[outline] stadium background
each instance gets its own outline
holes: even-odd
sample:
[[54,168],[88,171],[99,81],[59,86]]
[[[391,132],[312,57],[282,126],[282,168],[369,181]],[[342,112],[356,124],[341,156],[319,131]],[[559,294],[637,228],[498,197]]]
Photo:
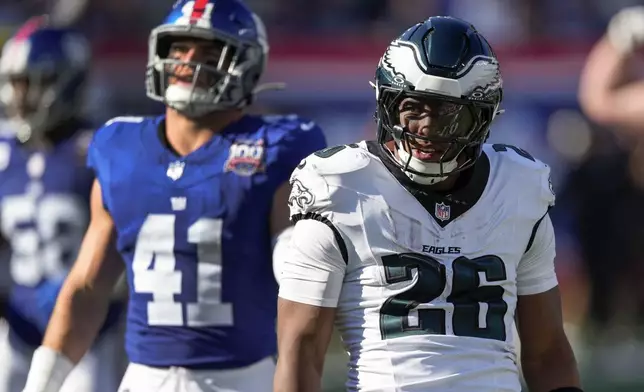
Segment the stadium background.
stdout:
[[[559,197],[552,214],[557,233],[557,267],[564,298],[565,320],[588,391],[644,391],[644,285],[640,284],[644,274],[644,184],[644,143],[636,139],[618,139],[610,131],[590,123],[579,110],[576,93],[580,71],[591,45],[602,34],[609,19],[620,7],[644,1],[614,0],[246,0],[267,23],[271,50],[268,71],[263,81],[286,82],[287,90],[262,94],[254,111],[303,114],[317,121],[325,129],[330,144],[348,143],[374,136],[374,94],[368,83],[388,42],[408,26],[430,15],[449,14],[469,20],[490,39],[500,58],[505,84],[504,115],[493,125],[491,140],[523,147],[553,167],[553,183]],[[156,114],[163,108],[146,99],[143,87],[149,29],[161,21],[173,0],[19,0],[1,0],[0,5],[0,39],[3,43],[27,17],[43,12],[53,12],[59,19],[76,25],[90,36],[96,60],[86,105],[87,115],[98,124],[114,115]],[[326,366],[325,384],[328,391],[341,390],[345,360],[340,346],[335,341]]]

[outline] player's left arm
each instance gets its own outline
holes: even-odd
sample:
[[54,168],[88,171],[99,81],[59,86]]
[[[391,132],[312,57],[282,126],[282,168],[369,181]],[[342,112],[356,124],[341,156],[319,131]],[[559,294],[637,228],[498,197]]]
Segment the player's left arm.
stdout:
[[517,287],[518,293],[517,316],[517,326],[521,343],[521,361],[523,373],[530,392],[580,391],[580,381],[575,358],[563,326],[561,302],[554,265],[555,251],[555,239],[553,225],[547,213],[536,225],[529,246],[517,269]]
[[306,122],[301,125],[299,129],[295,129],[285,136],[280,143],[276,168],[282,181],[274,193],[270,217],[270,231],[273,248],[273,269],[275,277],[279,283],[280,267],[278,261],[283,258],[291,239],[293,227],[289,215],[289,208],[288,201],[291,189],[288,179],[299,163],[310,154],[327,147],[325,136],[320,127],[311,122]]

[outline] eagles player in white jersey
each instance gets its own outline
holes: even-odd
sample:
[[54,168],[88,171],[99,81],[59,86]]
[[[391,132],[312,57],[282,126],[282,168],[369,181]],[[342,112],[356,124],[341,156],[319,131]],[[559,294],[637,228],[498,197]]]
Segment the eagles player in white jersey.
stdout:
[[327,148],[304,159],[292,175],[291,216],[295,223],[290,254],[281,265],[278,313],[279,358],[273,390],[281,392],[319,392],[324,357],[335,322],[349,355],[348,389],[355,391],[520,392],[519,363],[512,334],[516,317],[522,347],[521,364],[530,392],[581,391],[575,359],[562,325],[560,298],[554,266],[555,239],[548,211],[556,201],[549,180],[549,167],[515,146],[484,144],[502,99],[502,83],[497,58],[487,41],[469,23],[450,17],[433,17],[412,27],[390,44],[377,69],[376,78],[378,141]]

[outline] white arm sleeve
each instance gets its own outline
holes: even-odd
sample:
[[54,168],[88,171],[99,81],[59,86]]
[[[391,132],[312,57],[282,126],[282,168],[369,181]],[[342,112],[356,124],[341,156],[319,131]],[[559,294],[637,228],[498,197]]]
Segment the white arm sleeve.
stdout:
[[529,248],[520,261],[517,270],[517,291],[518,295],[531,295],[541,293],[550,290],[558,284],[554,266],[555,250],[555,237],[552,223],[547,213],[539,224],[532,242]]
[[292,232],[290,247],[284,259],[280,263],[281,267],[279,297],[292,301],[322,307],[336,307],[339,299],[346,270],[346,265],[334,234],[333,230],[324,223],[313,219],[302,219],[297,222]]

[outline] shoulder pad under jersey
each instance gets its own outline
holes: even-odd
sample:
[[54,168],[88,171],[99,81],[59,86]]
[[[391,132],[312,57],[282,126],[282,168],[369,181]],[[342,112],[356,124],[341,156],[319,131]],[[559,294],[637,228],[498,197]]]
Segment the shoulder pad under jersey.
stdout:
[[127,131],[134,126],[141,125],[150,120],[151,119],[146,117],[126,116],[122,116],[120,117],[116,117],[109,120],[95,132],[93,144],[94,143],[110,139],[123,131]]
[[556,198],[552,184],[550,174],[551,170],[549,166],[540,160],[534,157],[523,149],[511,145],[503,144],[485,144],[484,151],[490,159],[492,170],[500,170],[501,165],[504,169],[503,173],[509,173],[517,181],[522,183],[516,187],[524,190],[533,189],[535,194],[540,202],[545,204],[547,208],[552,207],[555,203]]
[[142,129],[151,122],[155,122],[156,118],[152,117],[122,116],[113,118],[108,121],[95,132],[89,148],[89,153],[91,156],[92,150],[107,148],[119,148],[118,143],[125,144],[131,143],[132,138],[136,131]]
[[100,163],[106,163],[106,157],[112,154],[111,152],[120,150],[131,144],[132,138],[137,129],[141,129],[147,123],[154,120],[154,118],[146,117],[133,117],[128,116],[124,117],[117,117],[108,121],[101,127],[93,133],[91,141],[89,145],[87,155],[87,165],[98,173],[103,165]]
[[310,165],[319,175],[333,175],[347,173],[357,171],[367,166],[370,162],[371,158],[365,149],[358,144],[353,144],[332,146],[316,152],[308,156],[300,165]]
[[334,183],[333,178],[339,175],[358,171],[368,165],[371,159],[365,149],[358,144],[350,144],[331,147],[315,152],[300,162],[290,179],[291,191],[289,198],[289,204],[292,218],[308,214],[317,214],[322,215],[330,213],[329,207],[333,202],[337,204],[338,200],[333,200],[333,194],[337,189],[337,184],[330,187],[329,180]]

